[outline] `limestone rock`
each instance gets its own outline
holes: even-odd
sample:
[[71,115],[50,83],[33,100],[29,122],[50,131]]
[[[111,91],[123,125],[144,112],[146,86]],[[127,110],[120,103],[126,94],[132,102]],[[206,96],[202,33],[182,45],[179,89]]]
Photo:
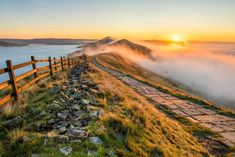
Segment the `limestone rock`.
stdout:
[[58,118],[60,118],[64,120],[68,117],[68,113],[62,112],[58,112],[60,113],[57,113]]
[[60,152],[64,154],[66,156],[72,152],[73,148],[71,146],[68,146],[60,148]]
[[46,107],[47,112],[48,111],[58,111],[63,110],[63,107],[61,105],[54,103],[50,104]]
[[83,130],[73,129],[71,129],[67,131],[66,134],[68,136],[75,139],[84,138],[88,136],[88,135],[87,131]]
[[96,145],[101,145],[103,143],[101,139],[99,137],[93,136],[95,137],[89,137],[89,142]]
[[61,143],[66,142],[70,141],[69,140],[69,137],[64,135],[59,135],[55,137],[55,139],[56,141]]

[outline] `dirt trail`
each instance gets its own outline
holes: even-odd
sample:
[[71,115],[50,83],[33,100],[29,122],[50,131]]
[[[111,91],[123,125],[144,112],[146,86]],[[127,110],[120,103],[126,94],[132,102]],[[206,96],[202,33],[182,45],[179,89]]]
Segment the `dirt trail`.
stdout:
[[160,91],[153,87],[151,87],[126,75],[112,69],[106,67],[102,65],[97,62],[95,57],[93,57],[93,64],[99,68],[107,72],[121,80],[128,85],[134,89],[140,94],[148,98],[154,102],[155,104],[159,104],[163,105],[169,109],[173,112],[179,115],[187,118],[193,122],[198,123],[207,128],[208,128],[213,131],[218,133],[223,137],[222,141],[227,145],[231,146],[235,146],[235,118],[233,118],[219,114],[215,111],[211,109],[206,108],[203,106],[190,102],[186,100],[180,99],[169,94],[164,93]]

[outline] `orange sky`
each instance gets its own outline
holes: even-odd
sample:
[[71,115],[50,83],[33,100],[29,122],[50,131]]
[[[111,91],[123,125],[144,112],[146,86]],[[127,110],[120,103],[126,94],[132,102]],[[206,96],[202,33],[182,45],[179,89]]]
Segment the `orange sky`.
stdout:
[[127,38],[136,40],[147,39],[156,39],[169,40],[173,35],[178,34],[183,38],[189,40],[212,41],[235,41],[235,1],[231,0],[196,0],[178,0],[174,1],[168,0],[150,0],[146,1],[134,0],[121,0],[117,1],[103,0],[102,1],[90,0],[85,1],[79,0],[70,0],[69,2],[65,0],[56,0],[40,1],[34,0],[30,1],[24,0],[20,1],[14,0],[9,1],[0,1],[0,38],[102,38],[106,36],[111,36],[117,38]]

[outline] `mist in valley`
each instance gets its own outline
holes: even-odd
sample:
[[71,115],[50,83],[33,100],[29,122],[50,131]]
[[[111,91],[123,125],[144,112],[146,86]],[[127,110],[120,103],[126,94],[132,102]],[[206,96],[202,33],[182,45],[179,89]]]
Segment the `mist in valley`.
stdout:
[[[153,72],[170,80],[183,85],[192,92],[197,95],[201,96],[222,106],[235,109],[235,56],[231,55],[232,48],[223,47],[216,45],[218,48],[212,45],[198,44],[188,44],[184,47],[175,45],[171,45],[151,44],[147,42],[135,42],[137,43],[151,49],[151,57],[142,55],[134,51],[126,46],[114,46],[102,48],[102,52],[108,52],[112,51],[116,52],[125,58],[125,57],[131,60],[141,66]],[[234,48],[234,45],[231,46]]]
[[202,47],[198,45],[188,45],[187,47],[167,46],[156,46],[148,44],[143,44],[149,47],[153,50],[156,57],[156,61],[146,60],[138,60],[137,63],[142,66],[156,73],[169,79],[182,84],[186,86],[191,90],[200,95],[226,107],[235,108],[235,69],[235,56],[227,55],[223,52],[219,53],[214,49]]

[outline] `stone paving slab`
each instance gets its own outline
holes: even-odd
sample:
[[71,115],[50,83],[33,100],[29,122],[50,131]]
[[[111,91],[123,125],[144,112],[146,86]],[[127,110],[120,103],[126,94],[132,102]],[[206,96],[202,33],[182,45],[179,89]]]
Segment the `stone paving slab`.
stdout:
[[133,88],[137,90],[137,92],[146,97],[151,99],[158,104],[164,105],[168,108],[173,112],[179,115],[187,118],[193,122],[198,123],[199,123],[203,126],[210,129],[215,132],[219,133],[225,138],[222,138],[222,142],[230,146],[234,146],[235,144],[235,118],[233,118],[226,116],[218,114],[217,112],[211,109],[206,108],[202,106],[182,99],[180,99],[169,94],[164,93],[156,89],[134,79],[115,71],[105,67],[99,64],[94,60],[93,62],[96,66],[113,75],[117,77],[127,84]]
[[205,114],[204,113],[197,109],[193,108],[187,109],[189,108],[184,108],[186,109],[182,109],[180,110],[190,116],[194,116],[199,115]]
[[225,137],[226,139],[230,139],[229,140],[234,142],[235,140],[235,132],[225,132],[220,134]]
[[199,121],[204,122],[213,122],[217,123],[218,122],[230,121],[234,121],[235,120],[228,117],[222,115],[216,114],[212,115],[206,115],[192,116],[194,118]]
[[181,116],[187,117],[190,116],[180,110],[173,110],[171,111]]
[[218,126],[214,125],[210,123],[200,123],[201,125],[205,127],[210,129],[211,130],[215,132],[223,132],[224,130],[224,129]]
[[180,108],[176,105],[174,104],[176,103],[169,101],[167,101],[161,104],[164,105],[169,108],[172,109],[178,109]]
[[216,111],[210,109],[202,108],[197,108],[197,110],[201,111],[203,113],[208,115],[212,114],[216,114]]

